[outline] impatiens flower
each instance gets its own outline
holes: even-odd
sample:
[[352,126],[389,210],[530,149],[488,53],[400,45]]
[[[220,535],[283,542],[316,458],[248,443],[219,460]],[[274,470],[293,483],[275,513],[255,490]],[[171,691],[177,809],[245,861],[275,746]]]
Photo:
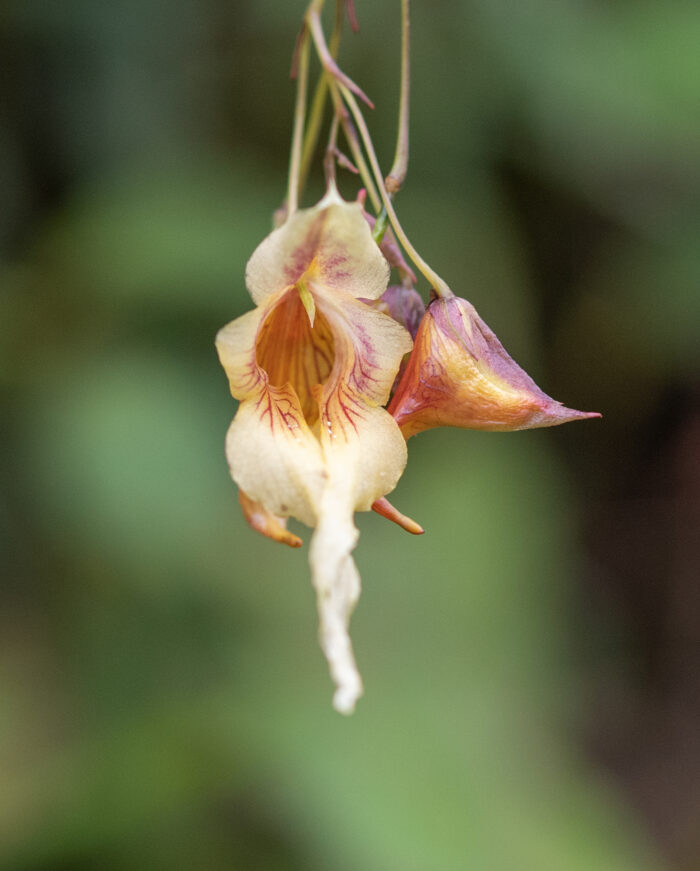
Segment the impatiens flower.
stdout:
[[[286,202],[275,214],[275,229],[256,249],[246,267],[246,284],[256,308],[221,329],[215,343],[233,395],[241,403],[226,437],[226,455],[245,519],[259,533],[296,549],[303,542],[285,527],[290,516],[314,529],[308,553],[320,621],[320,641],[335,684],[334,707],[350,714],[363,690],[348,632],[349,621],[360,592],[360,579],[352,556],[358,537],[353,514],[372,510],[417,536],[424,530],[386,500],[405,469],[408,437],[435,426],[453,426],[490,430],[512,430],[546,426],[598,415],[569,410],[545,395],[514,361],[467,301],[455,297],[446,283],[419,254],[400,225],[392,200],[407,176],[409,109],[408,0],[402,3],[402,54],[398,133],[392,170],[384,178],[356,95],[365,95],[338,67],[335,58],[344,9],[352,13],[352,2],[339,3],[333,45],[326,44],[321,17],[322,0],[310,0],[292,64],[297,87]],[[327,96],[333,109],[323,166],[328,192],[314,208],[297,210],[312,156],[316,150]],[[363,186],[353,204],[340,199],[336,187],[336,163],[361,176]],[[307,113],[309,49],[312,43],[321,64],[321,78]],[[428,282],[435,298],[427,309],[415,288],[416,276],[404,253]],[[338,135],[342,128],[353,162],[339,152]],[[398,283],[386,288],[393,268]],[[363,211],[368,200],[375,214]]]
[[405,438],[434,427],[451,426],[483,430],[518,430],[556,425],[575,420],[601,416],[569,409],[547,396],[507,353],[496,336],[479,316],[473,306],[463,298],[449,297],[434,300],[429,306],[416,335],[414,348],[389,407]]
[[310,543],[310,562],[320,618],[320,640],[336,685],[334,704],[339,711],[350,713],[363,690],[348,635],[348,622],[360,591],[360,579],[351,555],[359,535],[353,521],[354,512],[375,509],[400,522],[402,518],[383,497],[394,488],[406,464],[406,443],[396,422],[384,408],[402,358],[413,346],[408,332],[388,315],[359,300],[380,298],[387,286],[390,268],[373,238],[359,203],[345,203],[332,186],[318,206],[296,212],[258,246],[246,268],[246,285],[257,307],[220,330],[216,340],[217,350],[239,408],[227,434],[226,453],[232,477],[238,485],[244,514],[254,528],[273,539],[298,547],[300,540],[285,529],[286,518],[293,517],[315,529]]

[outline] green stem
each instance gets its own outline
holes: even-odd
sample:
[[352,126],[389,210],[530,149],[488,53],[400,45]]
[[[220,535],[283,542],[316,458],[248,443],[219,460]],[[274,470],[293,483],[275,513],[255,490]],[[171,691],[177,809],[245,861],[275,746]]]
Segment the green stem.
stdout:
[[381,210],[381,200],[371,173],[362,152],[362,148],[355,129],[340,95],[336,82],[329,76],[329,85],[336,114],[339,118],[347,142],[350,148],[354,162],[358,170],[376,213]]
[[[304,190],[314,152],[319,138],[328,90],[328,80],[326,74],[322,73],[317,84],[312,101],[303,142],[299,186],[300,194]],[[335,59],[338,54],[344,16],[344,0],[337,0],[335,17],[333,30],[329,42],[329,54]]]
[[367,104],[370,108],[374,108],[373,103],[364,93],[339,67],[329,51],[324,34],[320,14],[324,0],[312,0],[305,15],[305,20],[314,42],[319,59],[324,70],[329,74],[340,84],[355,94]]
[[339,123],[338,114],[334,114],[331,124],[329,139],[324,158],[324,170],[327,186],[335,186],[336,174],[337,135]]
[[297,92],[294,117],[294,123],[290,161],[287,201],[287,218],[297,211],[300,185],[300,171],[302,144],[306,109],[306,103],[308,83],[309,47],[308,33],[306,27],[300,38],[299,55],[297,75]]
[[[362,148],[338,89],[340,85],[359,94],[363,93],[339,69],[326,42],[320,17],[324,0],[312,0],[306,12],[305,19],[310,31],[320,61],[323,68],[323,77],[328,83],[336,115],[339,119],[357,167],[374,208],[378,212],[381,207],[381,201],[367,164],[362,153]],[[340,0],[336,10],[336,22],[337,28],[342,22],[342,0]]]
[[407,172],[409,153],[409,114],[410,80],[410,23],[409,0],[402,0],[401,84],[396,148],[393,165],[385,181],[385,186],[390,195],[399,191],[405,179]]
[[397,238],[417,268],[429,282],[437,295],[443,298],[449,298],[455,296],[446,283],[423,259],[418,253],[408,238],[399,221],[383,182],[383,178],[366,123],[355,98],[351,91],[343,84],[339,82],[335,84],[339,90],[353,117],[358,129],[376,181],[382,203],[386,211]]
[[388,228],[388,218],[386,210],[383,206],[377,218],[372,234],[374,241],[380,246]]

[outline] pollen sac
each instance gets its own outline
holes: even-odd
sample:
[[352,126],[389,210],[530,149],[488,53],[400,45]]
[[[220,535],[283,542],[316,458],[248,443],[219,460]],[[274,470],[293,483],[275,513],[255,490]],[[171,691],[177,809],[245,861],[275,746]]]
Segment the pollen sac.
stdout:
[[557,425],[569,421],[601,416],[567,408],[544,393],[507,353],[496,336],[479,316],[473,306],[464,299],[453,297],[434,300],[429,306],[416,334],[414,347],[388,409],[398,423],[405,438],[434,427],[446,426],[495,431],[510,431]]

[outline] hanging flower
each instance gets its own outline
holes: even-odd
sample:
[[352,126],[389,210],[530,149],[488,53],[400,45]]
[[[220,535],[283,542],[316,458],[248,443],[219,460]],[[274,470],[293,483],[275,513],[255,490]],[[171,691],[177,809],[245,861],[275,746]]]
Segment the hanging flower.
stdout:
[[[391,199],[405,179],[408,159],[408,1],[402,4],[402,67],[399,127],[394,163],[385,182],[356,96],[366,97],[339,68],[325,40],[320,14],[323,0],[311,0],[297,45],[294,67],[298,83],[287,198],[275,215],[276,229],[259,245],[247,264],[246,285],[257,307],[221,329],[215,343],[233,395],[241,403],[226,437],[226,456],[248,524],[267,537],[296,548],[302,541],[285,527],[290,516],[314,529],[308,553],[320,618],[320,641],[336,686],[334,707],[350,714],[363,690],[347,628],[361,588],[352,554],[358,539],[353,513],[371,509],[416,535],[424,530],[390,504],[385,495],[394,489],[407,463],[406,438],[437,425],[504,431],[546,426],[598,415],[568,410],[544,394],[513,360],[466,300],[455,298],[447,284],[419,255],[399,223]],[[314,208],[296,211],[321,126],[326,90],[331,94],[333,112],[324,162],[328,193]],[[335,180],[336,162],[361,176],[364,187],[350,204],[338,197]],[[319,57],[322,79],[306,120],[309,42]],[[416,277],[401,249],[428,281],[436,298],[426,310],[415,288]],[[353,164],[338,150],[337,138],[341,126],[353,157]],[[392,267],[401,283],[386,289]],[[368,194],[377,216],[363,212]],[[336,16],[336,38],[340,35],[342,16]]]
[[518,430],[558,425],[570,421],[601,416],[599,414],[571,410],[547,396],[507,353],[498,339],[467,300],[454,297],[433,300],[419,326],[413,350],[389,408],[406,438],[433,427],[450,426],[482,430]]
[[232,476],[240,488],[243,511],[252,526],[272,538],[296,547],[301,541],[285,529],[286,518],[293,517],[315,529],[310,546],[312,580],[317,592],[321,643],[336,685],[335,708],[350,713],[363,690],[348,635],[348,622],[360,591],[360,579],[351,555],[359,535],[353,521],[354,511],[367,511],[394,488],[406,464],[406,444],[397,424],[384,408],[401,361],[412,345],[409,333],[392,318],[359,300],[376,300],[386,291],[390,268],[371,235],[360,204],[343,202],[333,187],[316,207],[298,211],[261,243],[252,256],[246,270],[246,285],[257,307],[220,330],[216,340],[218,354],[240,406],[226,437],[226,454]]

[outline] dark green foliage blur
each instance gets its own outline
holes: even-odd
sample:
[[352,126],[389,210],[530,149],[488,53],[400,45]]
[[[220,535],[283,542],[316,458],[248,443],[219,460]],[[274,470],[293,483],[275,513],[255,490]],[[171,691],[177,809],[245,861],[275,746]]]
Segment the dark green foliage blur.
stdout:
[[[700,5],[694,0],[475,0],[413,1],[412,149],[408,180],[396,203],[410,238],[459,295],[466,296],[543,389],[571,407],[601,411],[605,419],[551,430],[498,435],[447,430],[426,433],[409,442],[409,464],[393,501],[428,530],[416,539],[376,516],[361,516],[357,559],[365,587],[351,629],[367,693],[350,720],[333,712],[305,555],[259,538],[244,524],[223,455],[223,436],[235,409],[212,346],[216,329],[251,307],[243,282],[245,263],[284,197],[294,91],[287,74],[304,0],[4,0],[0,19],[0,871],[274,871],[693,871],[700,866],[700,571],[700,382],[697,365],[700,300]],[[340,62],[377,104],[368,119],[386,171],[392,158],[398,92],[399,2],[355,0],[362,31],[345,36]],[[305,204],[322,191],[317,167]],[[344,174],[341,189],[352,197],[357,185]]]

